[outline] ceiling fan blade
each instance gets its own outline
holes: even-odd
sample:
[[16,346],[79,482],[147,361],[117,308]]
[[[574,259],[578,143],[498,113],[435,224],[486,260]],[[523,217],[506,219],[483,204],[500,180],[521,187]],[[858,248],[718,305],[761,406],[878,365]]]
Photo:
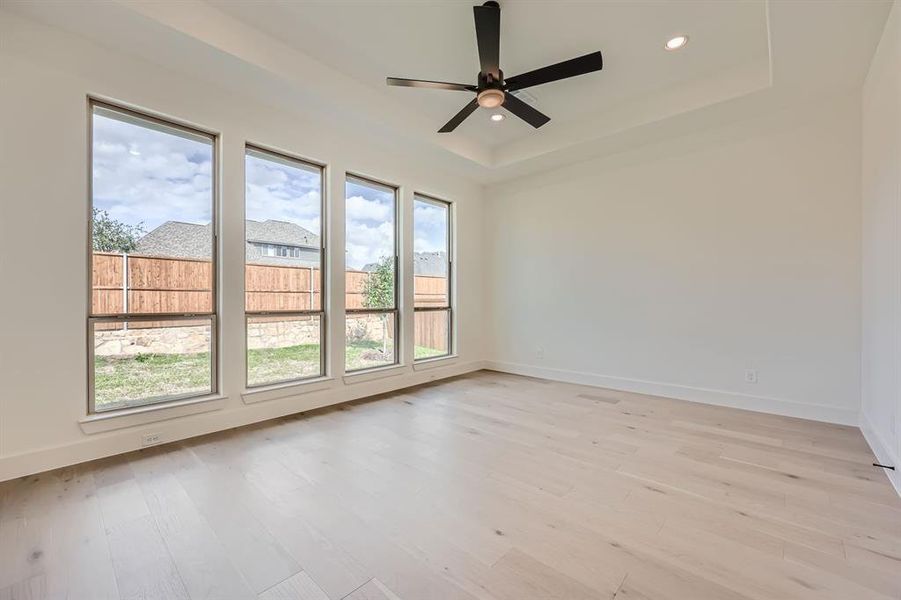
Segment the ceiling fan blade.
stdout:
[[593,53],[511,77],[505,80],[508,91],[513,91],[585,74],[601,70],[603,66],[603,59],[600,51]]
[[476,98],[475,98],[469,103],[444,125],[439,131],[439,133],[446,133],[451,132],[457,128],[464,120],[478,108],[478,103]]
[[500,9],[497,2],[486,2],[485,5],[473,7],[481,73],[485,75],[491,74],[495,80],[499,79],[499,56],[500,34]]
[[424,80],[420,80],[400,78],[388,77],[386,80],[387,85],[392,86],[409,87],[420,88],[475,92],[478,87],[471,85]]
[[502,106],[513,114],[527,122],[535,128],[538,128],[550,121],[550,118],[513,95],[508,92],[505,95],[505,100]]

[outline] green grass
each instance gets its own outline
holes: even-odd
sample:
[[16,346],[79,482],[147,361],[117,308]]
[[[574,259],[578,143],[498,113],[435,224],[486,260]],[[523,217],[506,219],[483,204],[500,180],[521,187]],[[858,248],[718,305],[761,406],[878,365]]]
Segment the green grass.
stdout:
[[[100,410],[144,404],[155,399],[199,394],[210,391],[210,353],[196,353],[192,354],[147,354],[124,357],[95,357],[95,405]],[[318,375],[320,367],[319,344],[304,344],[272,349],[253,349],[248,352],[248,375],[250,385],[262,385]],[[381,356],[381,343],[374,341],[365,340],[349,343],[346,349],[346,369],[351,370],[371,368],[388,364],[392,361]],[[444,351],[418,346],[414,350],[415,359],[421,359],[444,355]]]
[[210,353],[196,353],[192,354],[145,354],[128,357],[95,357],[95,404],[98,409],[118,408],[141,404],[155,398],[198,394],[210,391]]
[[320,346],[316,344],[303,344],[294,346],[268,349],[252,349],[248,351],[248,385],[263,385],[314,376],[320,373]]
[[388,357],[383,356],[381,352],[383,346],[380,342],[371,340],[348,341],[345,350],[345,369],[348,371],[365,369],[392,364],[394,361],[390,354],[393,352],[393,344],[388,343]]

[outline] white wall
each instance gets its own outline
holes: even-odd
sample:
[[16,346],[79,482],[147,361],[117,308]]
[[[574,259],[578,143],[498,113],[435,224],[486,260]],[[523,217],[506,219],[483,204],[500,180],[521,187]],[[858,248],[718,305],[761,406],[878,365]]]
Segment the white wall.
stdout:
[[[487,296],[490,301],[489,330],[493,365],[503,370],[856,425],[859,403],[860,293],[860,110],[858,97],[823,100],[764,118],[698,133],[660,144],[486,189]],[[745,369],[757,369],[759,383],[745,383]]]
[[[480,187],[443,170],[442,164],[397,147],[396,140],[381,140],[349,131],[338,121],[299,109],[291,114],[35,22],[0,11],[0,102],[2,193],[0,200],[0,315],[0,480],[23,474],[138,448],[143,432],[160,432],[164,440],[172,440],[377,393],[479,367],[481,358],[481,307],[468,299],[482,297]],[[279,148],[329,164],[329,184],[339,202],[330,202],[331,275],[334,280],[331,310],[332,322],[343,323],[343,199],[343,174],[346,169],[402,185],[405,230],[409,233],[414,189],[457,202],[458,357],[435,369],[414,371],[409,365],[412,345],[412,313],[406,317],[407,367],[387,378],[346,385],[340,376],[314,393],[293,394],[250,405],[243,403],[243,145],[246,140]],[[78,421],[86,414],[87,186],[87,96],[88,92],[130,103],[220,132],[222,153],[220,344],[223,400],[203,407],[217,410],[145,425],[88,435]],[[343,329],[331,328],[330,357],[338,365],[343,352]],[[404,289],[404,301],[412,306],[412,290]],[[410,274],[413,259],[408,255],[404,266]]]
[[[861,424],[867,438],[880,460],[901,469],[901,5],[896,0],[863,88],[863,197],[863,326],[862,349],[862,405]],[[901,474],[888,472],[901,494]]]

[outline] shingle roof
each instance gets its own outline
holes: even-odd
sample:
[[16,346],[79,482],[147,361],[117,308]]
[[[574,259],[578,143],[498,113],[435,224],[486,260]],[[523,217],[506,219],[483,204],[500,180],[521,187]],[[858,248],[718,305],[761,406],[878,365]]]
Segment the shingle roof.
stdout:
[[135,254],[182,258],[207,259],[211,257],[212,240],[211,225],[204,225],[174,221],[167,221],[141,237],[136,244]]
[[246,234],[247,241],[319,248],[319,236],[294,223],[284,221],[268,220],[262,222],[251,220],[246,220]]
[[[436,252],[415,252],[413,258],[414,275],[446,277],[447,273],[447,264],[446,253],[441,250]],[[361,270],[369,272],[376,270],[376,263],[367,263]]]
[[[204,225],[174,221],[167,221],[151,231],[138,240],[135,253],[144,255],[199,259],[210,259],[212,246],[211,225]],[[269,243],[310,249],[306,257],[299,258],[285,257],[263,257],[254,245],[247,243],[247,257],[255,262],[263,262],[268,264],[299,265],[318,264],[319,236],[296,224],[283,221],[270,220],[262,221],[246,220],[246,234],[249,241],[257,243]]]

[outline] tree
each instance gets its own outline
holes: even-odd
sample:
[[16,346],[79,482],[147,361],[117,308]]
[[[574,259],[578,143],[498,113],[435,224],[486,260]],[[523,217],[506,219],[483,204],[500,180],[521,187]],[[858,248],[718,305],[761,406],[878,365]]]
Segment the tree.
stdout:
[[135,250],[138,240],[144,233],[143,222],[136,225],[129,225],[111,218],[105,210],[92,208],[92,230],[93,234],[92,245],[94,251],[105,252],[114,252],[129,253]]
[[[364,284],[363,295],[363,304],[365,308],[390,308],[394,306],[394,286],[395,282],[394,271],[394,257],[383,257],[376,264],[374,269],[369,274]],[[380,313],[380,319],[382,326],[382,353],[387,355],[388,333],[388,314]]]

